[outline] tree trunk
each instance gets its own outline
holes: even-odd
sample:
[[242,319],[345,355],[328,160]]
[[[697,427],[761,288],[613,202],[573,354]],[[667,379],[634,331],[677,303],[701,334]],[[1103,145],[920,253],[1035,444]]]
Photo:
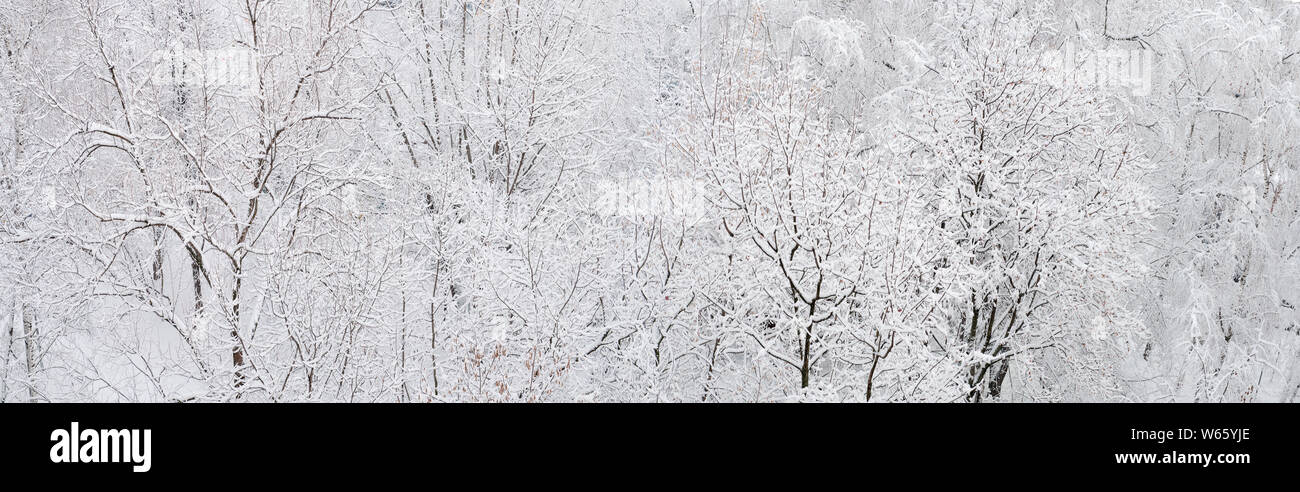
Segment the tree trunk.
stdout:
[[810,372],[810,355],[811,339],[812,325],[810,324],[806,330],[802,353],[801,382],[801,388],[806,388],[809,386]]
[[29,306],[24,305],[22,309],[22,318],[26,357],[27,378],[29,401],[33,403],[36,401],[36,395],[34,387],[35,381],[36,351],[36,335],[34,323],[34,315]]
[[1009,369],[1010,359],[1004,359],[995,363],[992,369],[992,373],[988,383],[989,392],[989,396],[993,398],[1000,397],[1003,383]]
[[12,343],[14,333],[13,328],[15,323],[13,313],[6,311],[4,321],[4,347],[3,374],[0,374],[0,403],[7,402],[7,396],[10,362],[13,358]]
[[202,271],[200,263],[196,260],[192,260],[191,266],[193,282],[194,306],[194,313],[196,317],[199,315],[203,308],[202,291]]
[[230,334],[234,343],[232,350],[232,360],[234,367],[234,387],[237,389],[243,386],[245,377],[243,373],[244,359],[244,354],[242,350],[242,343],[238,331],[240,320],[240,302],[239,295],[242,282],[242,273],[237,268],[235,273],[236,279],[232,297],[233,323]]

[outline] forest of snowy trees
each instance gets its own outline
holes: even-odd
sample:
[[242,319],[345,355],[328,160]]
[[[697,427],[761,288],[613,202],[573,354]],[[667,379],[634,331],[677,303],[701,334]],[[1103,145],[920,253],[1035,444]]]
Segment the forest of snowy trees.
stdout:
[[434,402],[449,401],[1300,402],[1300,1],[1270,0],[0,0],[0,401],[253,401]]

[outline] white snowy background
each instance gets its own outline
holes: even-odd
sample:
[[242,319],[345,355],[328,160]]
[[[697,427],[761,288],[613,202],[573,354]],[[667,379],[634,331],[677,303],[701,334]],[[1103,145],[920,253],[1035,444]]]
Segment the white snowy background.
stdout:
[[678,0],[0,0],[0,401],[891,401],[1119,401],[1296,402],[1300,388],[1300,3],[1281,0],[846,1]]

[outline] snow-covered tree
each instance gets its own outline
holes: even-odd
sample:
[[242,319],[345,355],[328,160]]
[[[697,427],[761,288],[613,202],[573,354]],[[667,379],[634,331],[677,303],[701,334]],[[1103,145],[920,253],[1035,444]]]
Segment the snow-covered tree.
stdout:
[[1294,401],[1300,394],[1300,261],[1296,154],[1300,3],[1263,0],[1211,5],[1191,0],[1024,1],[517,0],[53,0],[0,0],[0,401]]

